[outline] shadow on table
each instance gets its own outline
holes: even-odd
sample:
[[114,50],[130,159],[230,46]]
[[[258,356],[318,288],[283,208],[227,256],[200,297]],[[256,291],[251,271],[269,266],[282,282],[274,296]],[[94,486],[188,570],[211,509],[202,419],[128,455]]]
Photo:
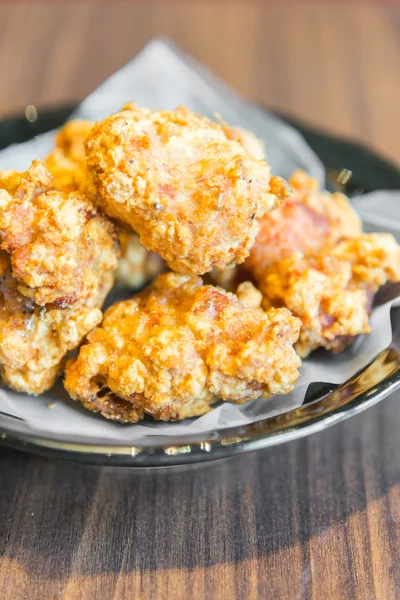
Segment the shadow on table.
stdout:
[[168,470],[133,471],[93,467],[29,456],[15,451],[0,449],[0,552],[21,565],[31,577],[65,578],[72,569],[75,574],[86,575],[106,572],[201,567],[255,557],[297,544],[333,525],[343,523],[352,513],[364,509],[368,503],[383,495],[400,480],[400,413],[397,409],[397,398],[392,398],[361,415],[312,437],[282,446],[215,463]]

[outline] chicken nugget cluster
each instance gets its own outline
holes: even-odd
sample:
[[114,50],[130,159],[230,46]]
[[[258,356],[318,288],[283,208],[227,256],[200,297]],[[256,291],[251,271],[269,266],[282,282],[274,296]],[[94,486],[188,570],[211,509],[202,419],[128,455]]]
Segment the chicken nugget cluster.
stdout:
[[234,295],[212,286],[205,286],[199,277],[169,273],[158,276],[153,285],[130,300],[116,304],[106,311],[102,325],[89,334],[88,343],[81,348],[78,358],[67,368],[65,382],[66,389],[72,397],[81,401],[85,407],[111,419],[127,422],[136,422],[147,414],[158,420],[175,420],[202,415],[219,399],[241,403],[258,397],[291,392],[299,374],[300,359],[292,347],[299,334],[300,322],[285,309],[271,309],[268,313],[246,306]]
[[90,132],[93,126],[93,122],[82,120],[71,120],[56,134],[55,147],[51,153],[46,157],[45,162],[47,168],[53,176],[55,187],[59,189],[71,191],[79,190],[85,193],[87,181],[87,170],[84,143]]
[[102,320],[101,306],[113,284],[113,272],[117,266],[118,241],[114,225],[97,211],[96,207],[77,192],[62,192],[55,189],[51,175],[40,161],[35,161],[26,173],[1,173],[0,179],[0,257],[0,371],[3,381],[13,389],[37,395],[50,388],[61,371],[64,355],[77,347],[88,332]]
[[[43,162],[35,160],[27,172],[0,171],[0,374],[4,383],[15,390],[37,395],[51,388],[59,374],[65,373],[64,385],[70,396],[89,410],[119,423],[135,423],[147,416],[156,420],[173,421],[204,415],[220,400],[239,403],[292,391],[299,376],[300,361],[319,348],[339,353],[359,335],[369,333],[374,295],[383,284],[400,281],[400,247],[390,234],[363,234],[360,219],[344,194],[321,191],[317,182],[303,171],[296,171],[287,182],[270,172],[262,142],[249,132],[222,122],[213,122],[181,106],[173,111],[144,109],[130,103],[101,122],[70,121],[56,134],[55,147]],[[130,299],[113,304],[102,314],[102,305],[114,285],[135,292]]]

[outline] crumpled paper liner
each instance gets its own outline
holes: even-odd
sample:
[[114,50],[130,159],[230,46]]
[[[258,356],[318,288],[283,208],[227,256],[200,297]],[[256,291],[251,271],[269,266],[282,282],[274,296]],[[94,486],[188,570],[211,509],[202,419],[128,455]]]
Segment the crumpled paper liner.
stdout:
[[[133,100],[139,105],[154,108],[172,109],[181,104],[211,118],[217,113],[230,124],[247,128],[257,134],[265,143],[268,160],[274,173],[287,177],[297,168],[303,168],[324,184],[324,170],[319,160],[298,132],[275,116],[242,99],[203,67],[165,41],[154,40],[133,60],[108,79],[79,106],[72,117],[96,120],[116,111],[127,101]],[[149,419],[134,425],[123,425],[111,422],[82,408],[80,404],[69,399],[60,381],[51,391],[36,398],[4,389],[0,390],[0,413],[23,419],[33,430],[61,435],[84,435],[88,441],[101,438],[110,443],[139,443],[145,437],[195,434],[250,423],[288,411],[301,405],[311,382],[343,383],[390,344],[392,336],[390,317],[391,306],[399,301],[399,297],[391,298],[389,289],[389,299],[375,307],[371,318],[372,334],[361,337],[340,356],[318,351],[304,362],[297,386],[291,394],[265,399],[261,398],[243,405],[221,403],[205,416],[176,423],[155,422]],[[390,231],[400,240],[400,193],[383,191],[356,198],[354,202],[365,224],[365,231]],[[12,146],[0,152],[0,168],[25,170],[32,160],[46,156],[54,145],[54,132],[50,132],[26,143]]]

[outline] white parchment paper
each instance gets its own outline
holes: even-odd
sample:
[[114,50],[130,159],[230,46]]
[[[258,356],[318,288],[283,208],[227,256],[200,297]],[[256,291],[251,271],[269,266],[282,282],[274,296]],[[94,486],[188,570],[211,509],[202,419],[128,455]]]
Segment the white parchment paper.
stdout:
[[[304,168],[324,185],[324,170],[319,160],[297,131],[273,115],[242,99],[202,66],[163,40],[153,40],[137,57],[108,79],[80,105],[71,118],[99,119],[117,110],[125,103],[131,100],[144,107],[172,109],[181,104],[211,118],[217,113],[229,123],[249,129],[264,141],[268,160],[274,173],[287,177],[297,168]],[[285,412],[302,404],[308,386],[312,382],[343,383],[391,343],[390,308],[400,299],[392,298],[374,309],[371,320],[373,334],[361,337],[340,356],[317,352],[303,363],[300,379],[293,393],[266,400],[262,398],[241,406],[221,402],[206,416],[178,423],[162,423],[149,420],[135,425],[123,425],[108,421],[83,409],[79,404],[69,399],[60,382],[50,392],[35,398],[0,388],[0,413],[21,418],[33,429],[61,434],[84,435],[88,440],[101,438],[111,443],[139,443],[144,436],[187,435],[248,423]],[[355,199],[355,204],[364,221],[366,231],[390,231],[400,240],[400,193],[382,191]],[[34,158],[43,158],[52,148],[54,141],[54,131],[26,143],[12,146],[0,152],[0,168],[25,170]]]

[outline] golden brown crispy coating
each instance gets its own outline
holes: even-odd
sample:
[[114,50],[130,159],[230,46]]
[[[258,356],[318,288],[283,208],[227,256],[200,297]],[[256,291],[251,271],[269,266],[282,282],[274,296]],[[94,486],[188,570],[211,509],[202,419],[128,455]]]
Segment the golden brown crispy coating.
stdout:
[[259,287],[264,297],[264,308],[284,306],[301,319],[303,323],[296,349],[303,358],[315,349],[321,347],[337,352],[353,341],[355,335],[370,332],[369,317],[373,296],[377,289],[388,281],[400,281],[400,248],[391,234],[365,234],[358,237],[340,242],[335,248],[322,252],[318,255],[306,257],[300,253],[294,253],[289,257],[273,264],[265,273],[264,277],[260,282]]
[[199,116],[182,107],[174,111],[152,111],[130,106],[94,126],[86,144],[88,168],[100,207],[110,216],[130,225],[138,233],[144,246],[160,254],[174,271],[203,274],[214,267],[222,267],[234,262],[242,262],[248,254],[258,229],[257,218],[277,206],[287,194],[285,186],[280,178],[271,178],[267,162],[253,159],[239,142],[227,139],[222,126]]
[[0,234],[1,248],[10,255],[13,277],[19,281],[19,292],[41,305],[53,303],[60,308],[69,306],[88,297],[97,289],[104,272],[113,270],[117,267],[118,241],[114,227],[110,221],[99,213],[93,204],[78,192],[54,191],[53,180],[42,162],[34,161],[30,169],[21,176],[20,184],[12,194],[0,189]]
[[251,308],[256,309],[261,309],[263,298],[261,293],[252,283],[248,281],[244,281],[237,286],[236,291],[236,295],[241,303]]
[[102,314],[100,309],[105,297],[112,285],[112,275],[107,272],[99,283],[99,287],[85,303],[77,304],[68,309],[59,309],[52,306],[40,307],[31,300],[21,295],[18,289],[18,282],[11,276],[9,255],[5,252],[0,250],[0,374],[5,383],[15,390],[32,394],[42,393],[51,387],[60,371],[63,359],[67,352],[77,347],[85,335],[101,321]]
[[119,236],[121,252],[116,273],[116,283],[121,286],[125,286],[134,289],[140,289],[159,274],[166,269],[166,265],[158,254],[146,250],[139,240],[139,236],[133,232],[122,231]]
[[220,399],[242,403],[261,395],[283,394],[292,390],[297,379],[300,360],[292,347],[298,336],[300,322],[286,310],[272,310],[267,313],[247,307],[234,295],[212,286],[205,286],[199,277],[170,273],[159,276],[151,286],[130,300],[118,303],[106,311],[103,324],[88,336],[89,343],[81,348],[78,358],[69,365],[66,372],[65,387],[72,397],[79,400],[90,410],[102,413],[105,417],[117,420],[135,422],[147,413],[160,420],[176,420],[204,414],[210,410],[210,405]]
[[73,120],[68,122],[56,135],[56,146],[45,160],[46,167],[53,176],[55,189],[71,191],[79,190],[83,192],[87,192],[87,170],[84,143],[92,128],[93,123],[89,121],[79,120]]
[[400,279],[400,247],[393,236],[387,233],[371,233],[361,235],[361,236],[344,240],[332,249],[332,255],[337,259],[350,262],[352,266],[352,277],[355,284],[370,290],[374,293],[381,287],[388,282],[398,282]]
[[0,170],[0,189],[5,189],[8,193],[13,194],[21,183],[22,174],[18,172],[11,170]]
[[280,207],[260,219],[260,230],[248,257],[245,262],[245,266],[256,279],[262,278],[266,268],[275,262],[289,256],[294,252],[301,252],[306,255],[318,253],[322,248],[331,247],[341,239],[360,235],[362,230],[361,221],[351,206],[347,198],[341,193],[320,192],[317,181],[310,177],[304,171],[296,171],[288,181],[294,192],[289,199]]

